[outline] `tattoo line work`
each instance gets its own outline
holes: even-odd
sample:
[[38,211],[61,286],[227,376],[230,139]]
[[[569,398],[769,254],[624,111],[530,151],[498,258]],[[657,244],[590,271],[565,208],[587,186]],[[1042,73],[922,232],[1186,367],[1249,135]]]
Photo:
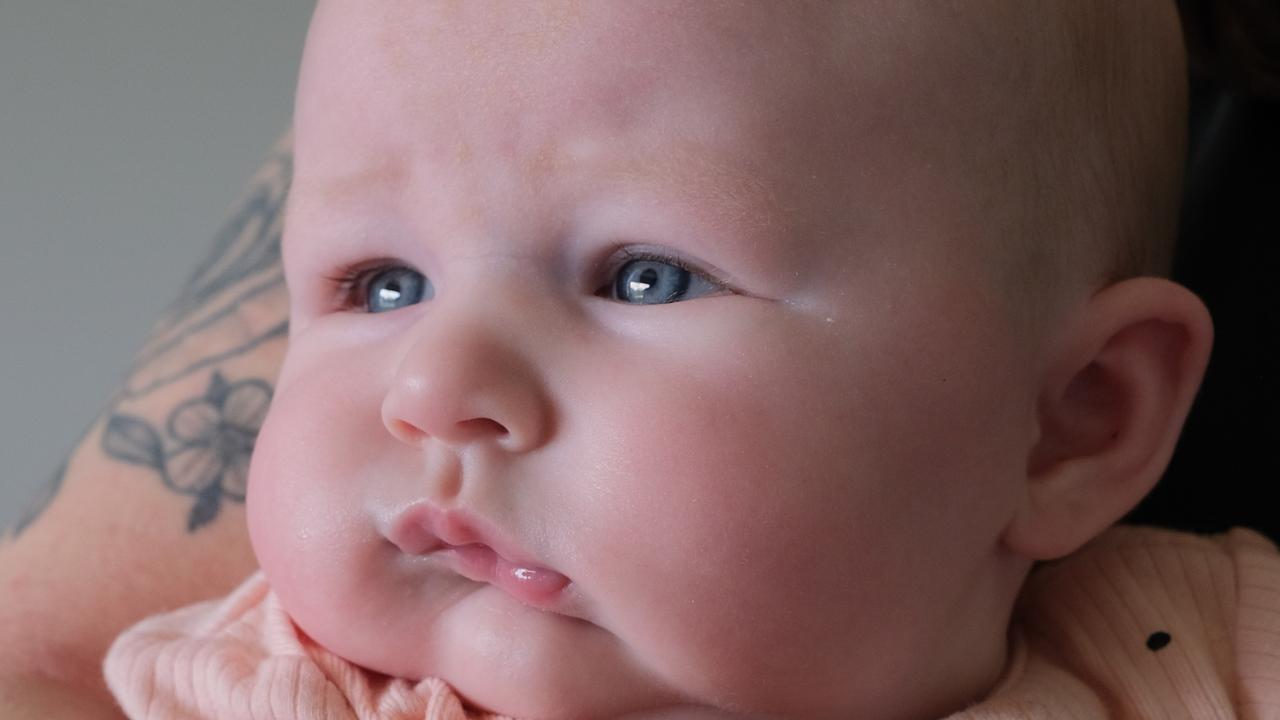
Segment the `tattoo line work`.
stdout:
[[187,531],[192,533],[217,518],[223,499],[242,503],[245,496],[249,463],[255,442],[272,395],[271,385],[256,379],[229,383],[215,370],[205,394],[182,403],[170,413],[165,426],[166,440],[147,420],[123,414],[112,415],[103,434],[102,448],[107,455],[124,462],[149,468],[157,472],[162,483],[172,491],[196,498],[187,519]]
[[[216,520],[224,501],[244,502],[249,460],[274,389],[265,379],[247,379],[229,383],[217,366],[287,334],[288,322],[284,280],[280,259],[284,208],[292,177],[292,153],[287,143],[281,146],[251,183],[247,198],[216,236],[213,249],[191,277],[181,295],[137,357],[121,389],[111,403],[100,447],[110,458],[156,471],[164,488],[195,499],[186,519],[187,532],[194,532]],[[210,368],[214,369],[204,393],[175,407],[161,429],[146,419],[121,411],[121,405]]]
[[[280,265],[280,246],[284,208],[292,175],[292,158],[287,150],[276,154],[256,179],[244,204],[218,234],[211,253],[196,271],[154,336],[139,354],[121,393],[121,398],[140,397],[224,360],[250,352],[265,342],[287,334],[287,317],[279,317],[261,326],[247,327],[239,311],[252,301],[276,300],[283,306],[284,280]],[[181,350],[202,334],[232,327],[246,338],[234,346],[194,361],[183,356]]]

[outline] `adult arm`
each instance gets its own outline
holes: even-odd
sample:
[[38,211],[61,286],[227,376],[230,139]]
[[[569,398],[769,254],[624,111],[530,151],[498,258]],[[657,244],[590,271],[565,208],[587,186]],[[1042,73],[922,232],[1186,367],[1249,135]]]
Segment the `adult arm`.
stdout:
[[56,707],[67,717],[115,717],[99,668],[107,649],[118,632],[147,615],[225,593],[256,569],[246,530],[243,502],[247,463],[283,355],[288,311],[280,260],[280,239],[284,204],[292,171],[291,145],[287,136],[274,149],[216,239],[214,247],[157,326],[102,414],[49,482],[41,499],[0,541],[0,714],[6,718],[49,717]]

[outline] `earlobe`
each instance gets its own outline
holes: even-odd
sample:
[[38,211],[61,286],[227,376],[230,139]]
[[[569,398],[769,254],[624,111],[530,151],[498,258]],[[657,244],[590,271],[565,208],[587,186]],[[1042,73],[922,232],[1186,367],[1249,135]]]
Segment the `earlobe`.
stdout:
[[1028,455],[1024,498],[1003,538],[1007,548],[1030,559],[1048,560],[1069,554],[1119,520],[1152,489],[1167,465],[1207,364],[1212,338],[1212,323],[1204,304],[1186,288],[1161,278],[1135,278],[1112,285],[1096,294],[1062,332],[1051,349],[1040,387],[1037,412],[1039,436]]

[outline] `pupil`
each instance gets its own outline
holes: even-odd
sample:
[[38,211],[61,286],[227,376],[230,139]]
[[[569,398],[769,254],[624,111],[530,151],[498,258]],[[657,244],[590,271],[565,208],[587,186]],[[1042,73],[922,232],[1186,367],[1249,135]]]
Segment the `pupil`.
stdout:
[[647,268],[640,272],[637,279],[630,280],[628,284],[631,291],[638,294],[642,299],[645,293],[657,282],[657,272],[651,268]]
[[398,282],[390,282],[388,286],[379,290],[380,298],[384,301],[393,302],[399,299],[402,293]]

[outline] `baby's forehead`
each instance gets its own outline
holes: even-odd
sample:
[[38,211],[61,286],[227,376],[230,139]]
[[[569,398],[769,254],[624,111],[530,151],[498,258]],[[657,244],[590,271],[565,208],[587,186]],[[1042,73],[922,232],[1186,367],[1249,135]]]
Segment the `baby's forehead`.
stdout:
[[[915,221],[920,203],[962,229],[970,212],[994,173],[973,163],[981,154],[981,134],[1001,108],[1000,83],[992,81],[1021,50],[995,3],[942,4],[881,0],[854,3],[556,2],[493,6],[482,3],[379,3],[373,13],[367,4],[345,0],[322,0],[308,44],[296,114],[299,189],[360,176],[361,168],[393,163],[411,147],[442,178],[454,176],[491,187],[505,183],[511,201],[570,177],[567,168],[604,168],[585,182],[598,183],[601,177],[642,182],[683,198],[723,223],[751,226],[777,242],[834,235],[869,234]],[[320,161],[312,148],[341,146]],[[859,219],[874,216],[878,227],[858,228]]]
[[[595,2],[540,2],[493,7],[486,3],[380,3],[374,8],[348,0],[322,0],[308,55],[328,55],[330,63],[322,79],[341,83],[344,75],[367,79],[392,72],[411,77],[430,114],[445,115],[465,96],[469,110],[554,110],[560,120],[606,114],[631,120],[643,103],[659,95],[670,110],[677,97],[671,89],[696,88],[697,97],[687,98],[689,119],[715,113],[725,94],[749,95],[761,101],[757,113],[802,117],[806,108],[789,104],[805,93],[857,98],[856,111],[843,119],[847,127],[887,106],[908,104],[907,96],[992,84],[990,75],[972,72],[975,62],[1004,62],[1027,44],[1007,41],[1020,33],[1004,32],[1007,19],[989,11],[991,2],[968,2],[962,14],[943,4],[898,0],[866,0],[857,3]],[[851,110],[829,104],[828,110]]]
[[[708,157],[700,167],[681,168],[670,156],[689,157],[680,145],[698,145],[725,157],[748,157],[753,148],[769,148],[771,156],[753,158],[772,167],[784,159],[822,175],[821,159],[839,156],[845,165],[870,164],[858,155],[896,142],[943,147],[975,111],[991,107],[981,74],[960,68],[977,54],[940,15],[908,2],[820,3],[537,3],[503,6],[502,13],[480,3],[451,4],[379,3],[374,13],[363,2],[323,1],[308,45],[298,104],[299,126],[335,120],[334,108],[360,108],[354,115],[381,134],[435,144],[438,160],[467,161],[477,152],[505,153],[531,172],[555,171],[570,149],[550,138],[556,135],[582,145],[624,136],[645,146],[648,169],[661,169],[672,181],[682,176],[720,176],[720,163]],[[410,109],[394,121],[378,112],[394,107]],[[669,149],[666,161],[647,149]]]

